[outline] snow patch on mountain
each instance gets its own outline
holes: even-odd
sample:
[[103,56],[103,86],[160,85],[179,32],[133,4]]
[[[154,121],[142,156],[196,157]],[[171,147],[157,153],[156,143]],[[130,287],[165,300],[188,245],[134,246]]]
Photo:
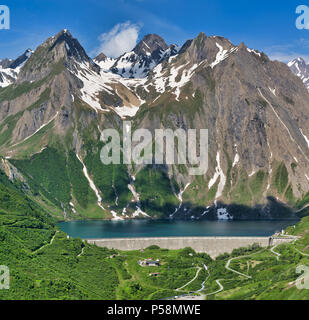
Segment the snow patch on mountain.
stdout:
[[238,154],[239,153],[236,153],[232,167],[235,167],[239,162],[240,158]]
[[[88,173],[88,171],[84,163],[78,154],[76,152],[76,155],[78,159],[81,163],[83,167],[83,171],[84,175],[88,181],[91,188],[94,192],[97,198],[97,203],[100,208],[105,211],[105,209],[102,204],[102,199],[98,190],[92,179],[90,177]],[[112,211],[111,212],[113,216],[112,220],[123,220],[123,218],[119,217],[116,212]]]
[[251,53],[253,53],[258,56],[261,57],[261,53],[258,52],[258,51],[251,49],[247,48],[247,51]]
[[112,220],[116,221],[119,220],[125,220],[121,217],[119,217],[115,211],[111,211],[111,212],[113,216]]
[[74,205],[72,201],[69,203],[69,204],[73,213],[76,214],[77,214],[77,212]]
[[220,179],[216,194],[215,199],[217,199],[222,196],[223,191],[226,183],[226,177],[220,165],[220,153],[218,150],[216,158],[217,166],[215,170],[215,173],[212,179],[209,181],[208,188],[209,189],[216,183],[219,177],[220,177]]
[[[167,76],[165,76],[166,71],[165,69],[163,73],[163,67],[160,63],[153,71],[154,75],[153,82],[147,86],[153,85],[158,93],[163,93],[169,89],[173,91],[176,96],[176,100],[179,101],[180,91],[181,93],[181,88],[185,86],[190,80],[196,70],[200,64],[195,64],[188,69],[185,68],[190,62],[176,67],[174,65],[170,70],[170,74]],[[180,76],[179,82],[175,80]]]
[[255,175],[256,171],[254,170],[247,176],[251,177]]
[[183,202],[183,198],[182,196],[183,194],[190,185],[192,183],[187,183],[183,190],[180,190],[179,194],[177,195],[176,195],[180,202],[179,206],[177,206],[179,207],[175,209],[174,213],[170,215],[171,220],[178,211],[179,211],[182,206]]
[[121,57],[118,60],[113,67],[117,74],[121,75],[122,77],[129,78],[145,78],[148,74],[149,70],[151,70],[157,64],[155,61],[151,61],[147,67],[147,62],[144,60],[140,60],[139,56],[134,52],[132,51],[133,52],[126,53]]
[[20,56],[16,59],[15,60],[9,59],[1,60],[0,63],[0,87],[6,87],[10,85],[15,82],[21,69],[30,57],[32,55],[33,51],[29,49],[27,49],[24,54]]
[[271,89],[269,86],[269,90],[273,93],[272,94],[276,96],[276,89]]
[[216,57],[215,61],[210,64],[210,66],[212,69],[217,65],[226,59],[229,55],[229,54],[234,52],[238,50],[238,48],[236,47],[234,47],[229,50],[225,50],[220,44],[216,43],[216,47],[217,46],[219,50],[216,56]]
[[146,35],[142,41],[130,52],[128,52],[119,57],[110,68],[111,71],[125,78],[137,78],[142,79],[147,77],[150,71],[154,69],[158,64],[164,61],[177,54],[180,48],[175,45],[167,46],[163,39],[156,35]]
[[300,131],[307,143],[308,147],[309,150],[309,140],[307,136],[303,133],[302,129],[301,128]]
[[90,69],[86,63],[79,63],[79,68],[78,72],[74,73],[83,83],[83,88],[80,89],[82,96],[80,98],[97,112],[100,111],[110,111],[107,109],[103,109],[100,103],[98,96],[101,91],[104,91],[110,93],[113,91],[111,87],[107,85],[107,84],[101,76]]
[[116,60],[112,58],[108,58],[108,57],[103,61],[98,61],[94,59],[94,62],[98,65],[99,65],[102,71],[109,71],[113,65],[114,65]]
[[224,50],[222,46],[217,43],[216,42],[216,46],[219,48],[219,52],[217,53],[215,61],[210,65],[211,67],[212,68],[213,68],[218,64],[224,60],[228,57],[228,53],[227,55],[228,50]]
[[[80,89],[81,95],[81,99],[96,111],[110,112],[112,108],[121,118],[130,117],[134,117],[140,106],[146,102],[142,99],[133,91],[137,86],[144,85],[146,79],[142,79],[124,78],[110,71],[108,64],[112,64],[112,59],[107,58],[103,61],[99,62],[99,66],[103,67],[98,74],[91,69],[89,63],[83,62],[82,63],[76,62],[77,66],[76,70],[70,71],[81,80],[84,86]],[[99,99],[99,95],[102,91],[112,95],[116,94],[118,95],[117,89],[114,89],[113,85],[119,85],[120,82],[126,89],[134,94],[139,102],[134,105],[127,105],[116,107],[109,106],[108,108],[101,104]]]
[[135,218],[141,215],[142,216],[149,218],[151,217],[148,214],[141,210],[140,197],[138,193],[137,193],[133,184],[133,183],[128,185],[128,188],[131,192],[132,193],[135,200],[137,204],[136,209],[136,210],[132,215],[133,218]]
[[300,78],[303,82],[305,86],[308,90],[309,92],[309,64],[306,64],[305,60],[301,58],[297,58],[289,62],[288,65],[292,72]]
[[100,195],[98,190],[93,181],[90,177],[88,173],[88,171],[85,165],[79,155],[76,152],[76,155],[78,159],[82,165],[83,167],[83,171],[84,175],[88,181],[91,188],[95,193],[97,198],[98,202],[97,201],[99,207],[103,210],[105,210],[105,209],[102,205],[102,199]]
[[217,209],[217,219],[220,220],[233,220],[233,216],[231,216],[226,208],[221,208]]
[[139,109],[139,107],[132,107],[125,106],[121,107],[112,107],[113,110],[123,119],[125,119],[127,117],[134,117]]

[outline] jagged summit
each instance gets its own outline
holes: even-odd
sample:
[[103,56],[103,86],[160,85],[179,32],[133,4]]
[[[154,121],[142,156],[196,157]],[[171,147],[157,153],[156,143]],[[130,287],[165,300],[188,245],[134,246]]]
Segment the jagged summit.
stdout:
[[24,54],[20,56],[10,64],[9,68],[15,69],[22,66],[25,62],[29,59],[33,52],[29,47],[24,53]]
[[100,69],[87,54],[86,52],[77,39],[73,37],[67,29],[63,29],[54,36],[49,38],[41,45],[36,49],[22,69],[18,80],[19,82],[26,81],[36,81],[48,75],[52,70],[59,69],[64,66],[70,70],[76,70],[78,64],[89,64],[91,69],[98,73],[99,73]]
[[101,53],[95,57],[94,60],[96,62],[101,63],[99,62],[104,62],[108,59],[106,55],[103,53]]
[[296,58],[288,63],[288,66],[291,67],[293,65],[297,64],[306,65],[306,61],[301,57],[297,57],[299,58]]
[[14,60],[6,58],[5,58],[1,60],[0,61],[0,68],[8,68],[12,62]]
[[59,46],[65,45],[66,53],[69,57],[73,57],[79,61],[89,61],[90,58],[88,56],[84,49],[80,44],[78,40],[72,37],[71,33],[66,29],[64,29],[55,36],[55,39],[53,43],[49,49],[50,52]]
[[308,90],[309,92],[309,64],[307,64],[305,60],[301,57],[299,57],[293,60],[288,63],[289,68],[291,69],[293,73],[300,77],[304,84]]
[[153,56],[154,59],[159,59],[160,57],[160,53],[168,49],[168,46],[163,39],[159,36],[155,34],[147,34],[149,35],[145,35],[143,39],[139,42],[133,50],[137,55]]
[[116,60],[114,64],[110,70],[115,73],[127,78],[145,78],[154,67],[164,60],[178,53],[178,48],[175,44],[169,47],[161,37],[155,34],[148,34],[140,41],[132,51],[124,54]]
[[93,60],[97,65],[99,65],[102,71],[111,72],[110,69],[114,64],[116,60],[112,58],[108,57],[103,53],[98,54]]

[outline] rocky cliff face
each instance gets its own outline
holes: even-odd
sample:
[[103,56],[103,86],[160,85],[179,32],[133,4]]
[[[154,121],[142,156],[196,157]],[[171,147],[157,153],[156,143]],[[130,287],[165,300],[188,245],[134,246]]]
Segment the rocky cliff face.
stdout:
[[[166,45],[163,39],[155,35],[148,35],[130,52],[114,60],[102,54],[92,60],[66,29],[39,46],[23,66],[13,84],[0,90],[0,152],[27,182],[39,199],[47,199],[51,207],[64,208],[66,215],[102,218],[162,217],[200,219],[280,218],[293,216],[293,210],[308,205],[309,177],[309,94],[300,78],[294,75],[285,64],[271,60],[263,53],[246,47],[243,43],[237,46],[222,37],[208,37],[202,33],[196,38],[188,41],[180,48]],[[103,165],[99,158],[101,147],[100,134],[104,128],[115,128],[121,132],[123,119],[131,120],[134,129],[147,128],[153,133],[157,128],[209,129],[209,168],[205,176],[189,176],[187,165],[148,166],[124,165]]]

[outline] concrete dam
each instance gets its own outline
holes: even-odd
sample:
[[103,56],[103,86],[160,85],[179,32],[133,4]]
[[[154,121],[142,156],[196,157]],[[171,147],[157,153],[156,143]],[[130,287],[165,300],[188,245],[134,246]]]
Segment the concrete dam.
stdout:
[[255,243],[256,243],[263,247],[273,246],[281,243],[293,241],[296,238],[288,237],[283,238],[271,237],[166,237],[164,238],[126,238],[92,239],[87,240],[87,242],[102,247],[106,247],[110,249],[115,249],[128,251],[131,250],[139,250],[144,249],[152,245],[156,245],[162,248],[173,250],[187,247],[191,247],[197,252],[206,252],[213,258],[223,253],[231,253],[235,249],[242,247],[247,247]]

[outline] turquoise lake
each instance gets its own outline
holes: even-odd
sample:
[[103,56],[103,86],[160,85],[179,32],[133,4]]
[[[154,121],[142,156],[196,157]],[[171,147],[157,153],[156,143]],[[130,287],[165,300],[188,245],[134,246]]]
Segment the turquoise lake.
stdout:
[[141,220],[111,221],[92,220],[80,221],[62,222],[58,224],[58,227],[72,237],[79,237],[83,239],[116,238],[160,237],[186,237],[221,236],[232,237],[241,236],[246,237],[250,236],[255,237],[263,237],[272,235],[291,225],[295,225],[299,220],[284,220],[262,221],[173,221],[163,220],[165,221]]

